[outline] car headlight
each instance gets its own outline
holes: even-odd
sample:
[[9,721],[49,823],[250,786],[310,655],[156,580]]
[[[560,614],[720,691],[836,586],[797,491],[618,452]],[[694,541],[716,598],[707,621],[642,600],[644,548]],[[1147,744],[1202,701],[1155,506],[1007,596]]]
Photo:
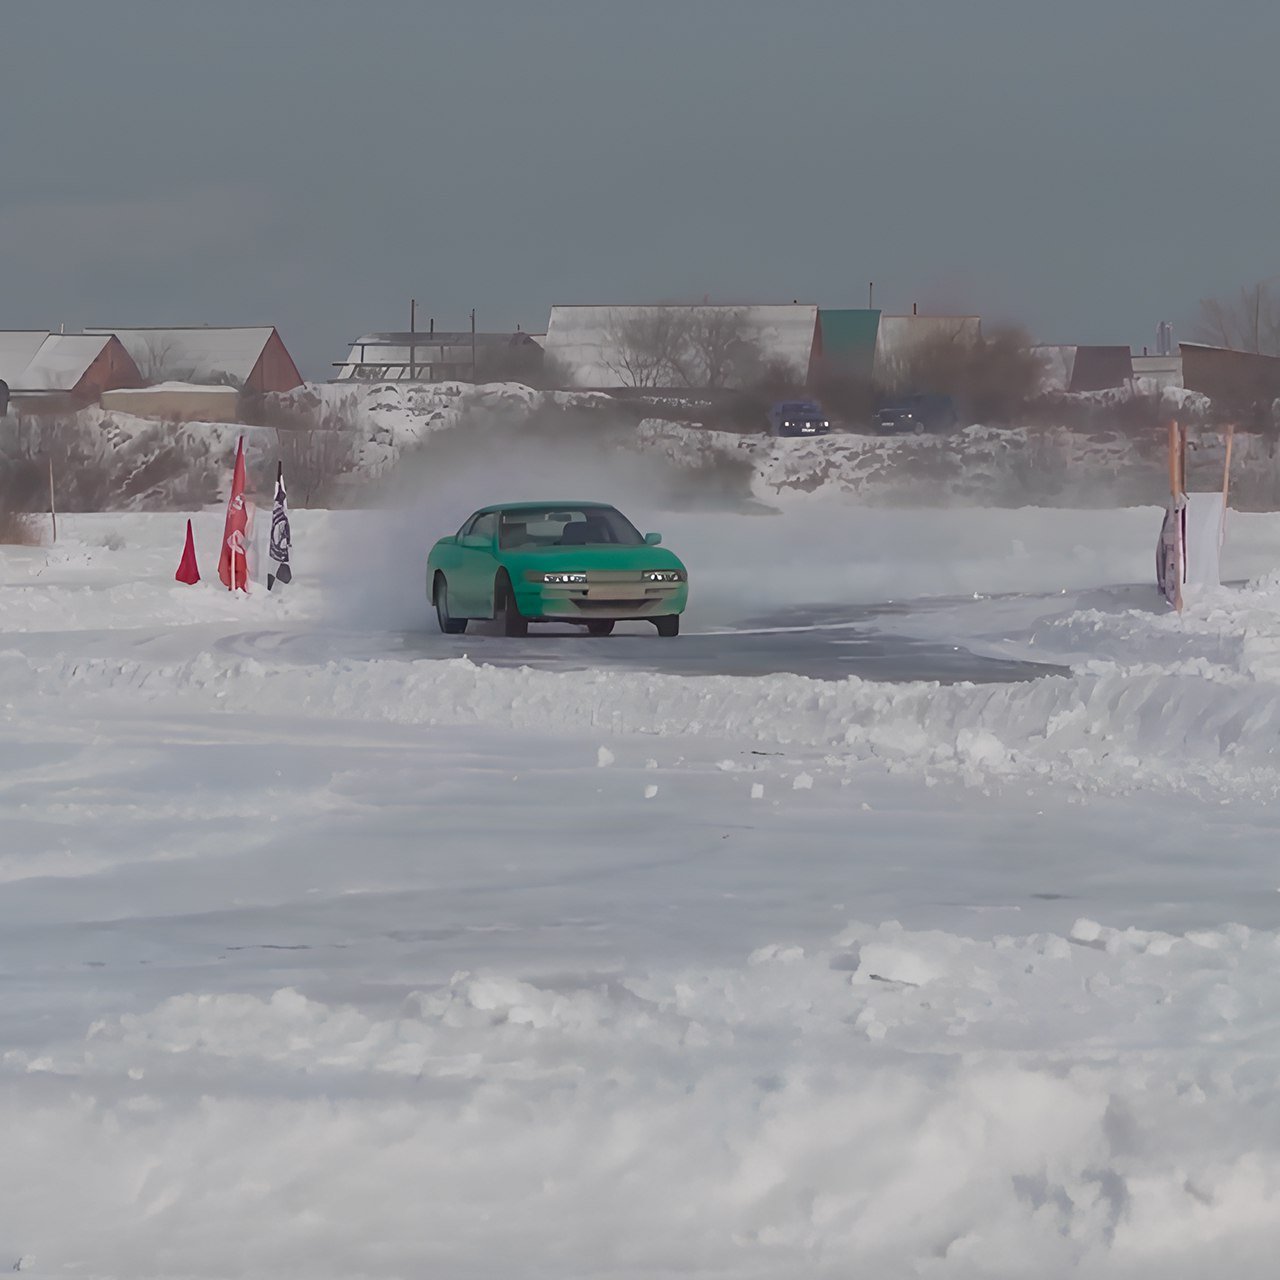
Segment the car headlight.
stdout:
[[642,575],[643,580],[647,582],[677,583],[685,580],[685,574],[677,570],[664,570],[662,571],[645,571]]
[[550,572],[537,575],[535,579],[546,584],[566,585],[587,584],[587,574],[583,572]]
[[829,420],[823,420],[821,425],[825,428],[829,428]]

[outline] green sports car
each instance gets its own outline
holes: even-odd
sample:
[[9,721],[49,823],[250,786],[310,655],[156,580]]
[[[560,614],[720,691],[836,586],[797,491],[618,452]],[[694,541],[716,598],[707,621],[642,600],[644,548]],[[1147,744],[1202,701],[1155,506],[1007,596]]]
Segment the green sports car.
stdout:
[[426,580],[428,595],[435,607],[441,632],[461,634],[470,620],[499,619],[507,636],[526,636],[530,622],[569,622],[585,626],[591,635],[609,635],[618,620],[647,620],[653,622],[660,636],[676,637],[688,594],[686,567],[673,553],[659,546],[659,534],[642,535],[618,510],[606,504],[531,502],[484,507],[466,520],[457,534],[439,539],[428,556]]

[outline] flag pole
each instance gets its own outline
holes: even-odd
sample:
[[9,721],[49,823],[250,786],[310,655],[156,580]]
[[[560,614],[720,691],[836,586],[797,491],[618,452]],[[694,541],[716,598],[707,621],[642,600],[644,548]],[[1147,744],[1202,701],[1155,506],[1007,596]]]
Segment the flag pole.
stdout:
[[52,531],[52,539],[55,544],[57,540],[57,515],[55,497],[54,468],[52,452],[48,456],[48,468],[49,496]]
[[1223,489],[1223,501],[1224,515],[1228,504],[1229,494],[1230,470],[1232,458],[1235,423],[1229,423],[1227,431],[1224,466]]

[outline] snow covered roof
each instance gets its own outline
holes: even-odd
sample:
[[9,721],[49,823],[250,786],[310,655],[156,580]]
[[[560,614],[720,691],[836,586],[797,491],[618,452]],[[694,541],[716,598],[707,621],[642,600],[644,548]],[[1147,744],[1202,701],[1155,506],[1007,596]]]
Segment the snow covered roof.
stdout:
[[86,333],[115,334],[148,380],[164,378],[192,382],[231,380],[242,384],[248,380],[274,330],[272,326],[242,327],[195,326],[172,328],[126,328],[87,327]]
[[568,369],[574,382],[585,387],[612,387],[637,384],[639,375],[629,364],[624,342],[627,331],[671,312],[676,319],[681,314],[711,314],[739,318],[743,338],[756,344],[766,359],[787,361],[803,378],[808,376],[818,317],[817,304],[793,304],[734,306],[717,304],[659,305],[555,305],[552,309],[543,347],[547,353]]
[[76,387],[110,340],[110,334],[55,334],[44,331],[12,331],[0,334],[0,376],[13,391],[71,391]]
[[50,336],[47,330],[32,331],[0,331],[0,381],[4,381],[12,389],[20,385],[22,375],[46,339]]

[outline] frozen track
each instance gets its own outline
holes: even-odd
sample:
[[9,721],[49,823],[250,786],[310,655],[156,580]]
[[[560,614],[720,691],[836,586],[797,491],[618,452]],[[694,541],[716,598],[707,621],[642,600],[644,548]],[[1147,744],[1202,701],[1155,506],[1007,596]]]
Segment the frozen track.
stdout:
[[[676,642],[659,640],[649,624],[622,624],[611,637],[592,638],[569,626],[535,627],[526,640],[500,636],[493,624],[473,623],[464,637],[441,636],[431,619],[419,630],[380,632],[319,628],[242,632],[223,637],[215,647],[236,656],[264,656],[305,663],[346,659],[396,658],[417,659],[470,657],[473,661],[499,667],[532,667],[545,670],[573,670],[604,667],[676,675],[735,675],[793,674],[832,681],[851,676],[882,682],[935,681],[946,684],[964,681],[984,683],[1026,680],[1063,670],[1059,667],[977,654],[962,645],[906,637],[880,625],[885,607],[799,607],[712,630],[688,630]],[[909,612],[911,606],[897,605],[893,612]]]

